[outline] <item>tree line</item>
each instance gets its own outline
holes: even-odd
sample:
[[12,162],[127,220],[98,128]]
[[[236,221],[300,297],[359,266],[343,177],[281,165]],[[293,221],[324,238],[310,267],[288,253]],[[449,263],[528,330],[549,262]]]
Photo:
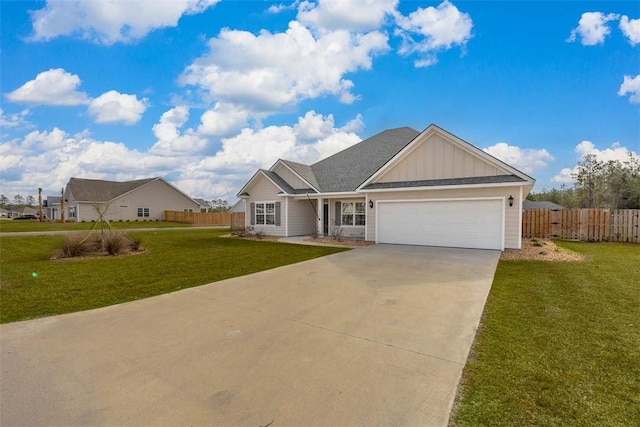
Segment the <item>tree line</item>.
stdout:
[[29,207],[35,207],[39,204],[34,196],[29,196],[25,197],[19,194],[14,195],[12,199],[9,199],[5,194],[0,194],[0,208],[6,208],[10,207],[14,208]]
[[558,204],[566,208],[596,208],[619,209],[640,209],[640,159],[628,152],[628,159],[624,161],[614,160],[606,161],[600,160],[593,154],[584,155],[578,163],[576,169],[571,175],[575,182],[573,186],[562,185],[559,189],[544,189],[540,192],[530,194],[527,199],[535,201],[550,201]]

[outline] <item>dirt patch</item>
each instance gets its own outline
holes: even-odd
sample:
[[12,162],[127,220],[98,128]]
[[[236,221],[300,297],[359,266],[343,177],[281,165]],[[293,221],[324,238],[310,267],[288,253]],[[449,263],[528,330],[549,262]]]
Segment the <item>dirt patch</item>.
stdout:
[[505,250],[502,254],[500,260],[505,261],[530,260],[560,262],[582,262],[587,258],[583,255],[557,246],[552,240],[542,239],[522,239],[522,250]]
[[350,239],[343,239],[339,241],[335,239],[331,238],[308,238],[303,240],[306,241],[317,243],[337,245],[354,246],[367,246],[374,245],[376,242],[362,240]]

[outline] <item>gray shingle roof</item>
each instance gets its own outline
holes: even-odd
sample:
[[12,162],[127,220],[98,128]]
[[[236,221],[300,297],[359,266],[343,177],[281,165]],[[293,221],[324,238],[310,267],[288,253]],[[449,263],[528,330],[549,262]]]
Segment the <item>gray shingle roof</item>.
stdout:
[[478,184],[499,183],[520,182],[524,182],[525,180],[515,175],[498,175],[496,176],[470,177],[461,178],[439,179],[399,182],[392,182],[374,183],[363,187],[363,190],[383,189],[392,188],[415,187],[442,186],[449,185],[469,185]]
[[76,178],[71,178],[67,186],[67,190],[70,191],[76,201],[101,202],[107,202],[121,195],[129,192],[139,187],[160,178],[149,178],[145,179],[121,182]]
[[523,200],[523,209],[557,209],[555,210],[565,209],[564,207],[558,204],[548,201],[539,201]]
[[314,164],[311,167],[321,192],[346,192],[355,191],[361,184],[378,170],[421,133],[409,127],[403,127],[384,131],[346,149]]

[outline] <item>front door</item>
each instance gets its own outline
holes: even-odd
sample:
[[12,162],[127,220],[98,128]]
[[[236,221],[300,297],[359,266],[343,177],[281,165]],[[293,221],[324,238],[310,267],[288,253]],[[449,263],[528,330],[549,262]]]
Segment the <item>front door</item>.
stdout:
[[326,202],[323,206],[323,233],[326,237],[329,233],[329,206]]

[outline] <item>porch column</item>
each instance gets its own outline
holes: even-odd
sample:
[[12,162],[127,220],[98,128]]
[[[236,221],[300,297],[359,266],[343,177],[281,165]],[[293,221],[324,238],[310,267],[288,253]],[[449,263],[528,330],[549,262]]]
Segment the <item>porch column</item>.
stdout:
[[322,198],[318,198],[317,201],[317,208],[316,210],[318,215],[317,226],[317,232],[318,236],[323,237],[324,237],[324,226],[323,228],[324,220],[323,216],[324,214],[324,208],[323,210],[324,203],[324,199]]

